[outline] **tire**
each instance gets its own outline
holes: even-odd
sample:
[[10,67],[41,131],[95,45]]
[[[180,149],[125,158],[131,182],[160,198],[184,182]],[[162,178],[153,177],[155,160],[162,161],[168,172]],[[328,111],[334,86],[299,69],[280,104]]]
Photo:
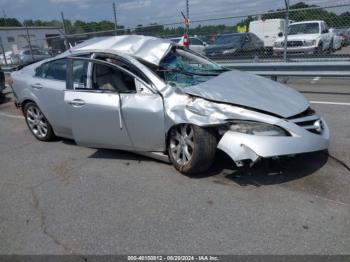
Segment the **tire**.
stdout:
[[32,102],[27,102],[29,103],[26,103],[23,109],[24,116],[28,127],[31,132],[34,136],[35,138],[41,141],[50,141],[54,139],[55,137],[51,124],[48,121],[44,115],[36,104]]
[[334,40],[332,39],[331,43],[330,41],[329,49],[327,50],[329,50],[329,54],[333,53],[335,51],[334,44]]
[[168,152],[169,158],[176,169],[184,174],[190,174],[203,172],[208,170],[211,166],[215,157],[217,142],[216,136],[208,130],[195,125],[185,124],[181,124],[172,128],[169,133]]
[[315,50],[314,54],[319,55],[321,55],[323,52],[323,45],[321,42]]

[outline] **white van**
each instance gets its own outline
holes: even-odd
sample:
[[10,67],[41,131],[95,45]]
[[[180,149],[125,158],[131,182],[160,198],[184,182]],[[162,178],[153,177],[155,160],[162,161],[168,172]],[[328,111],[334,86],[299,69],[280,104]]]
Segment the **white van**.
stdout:
[[284,36],[285,28],[285,20],[283,19],[269,19],[265,20],[259,20],[250,22],[249,28],[249,32],[253,33],[259,37],[264,43],[264,48],[267,49],[273,48],[275,40],[278,38],[281,32]]

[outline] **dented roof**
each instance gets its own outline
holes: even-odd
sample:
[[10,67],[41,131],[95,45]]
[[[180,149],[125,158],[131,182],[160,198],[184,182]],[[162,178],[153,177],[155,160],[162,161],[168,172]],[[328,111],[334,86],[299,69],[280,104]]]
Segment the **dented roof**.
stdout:
[[162,58],[166,55],[169,50],[173,45],[169,40],[162,39],[153,37],[136,35],[125,35],[123,36],[99,37],[90,39],[72,48],[71,51],[96,50],[102,50],[100,51],[111,50],[127,54],[144,60],[150,63],[158,66]]

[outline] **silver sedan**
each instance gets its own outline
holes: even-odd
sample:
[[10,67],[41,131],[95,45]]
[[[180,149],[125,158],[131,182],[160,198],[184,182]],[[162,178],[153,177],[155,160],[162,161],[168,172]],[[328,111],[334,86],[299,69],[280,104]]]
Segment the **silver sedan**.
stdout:
[[97,148],[106,148],[127,150],[169,161],[182,173],[204,172],[212,165],[216,151],[220,149],[229,155],[237,165],[253,164],[260,159],[290,155],[327,149],[329,142],[329,130],[324,120],[311,109],[307,100],[298,92],[279,83],[257,76],[237,71],[228,70],[198,54],[166,40],[142,36],[120,36],[91,39],[54,58],[30,65],[12,74],[12,85],[16,98],[16,104],[22,108],[29,129],[38,140],[47,141],[56,136],[73,139],[80,145]]

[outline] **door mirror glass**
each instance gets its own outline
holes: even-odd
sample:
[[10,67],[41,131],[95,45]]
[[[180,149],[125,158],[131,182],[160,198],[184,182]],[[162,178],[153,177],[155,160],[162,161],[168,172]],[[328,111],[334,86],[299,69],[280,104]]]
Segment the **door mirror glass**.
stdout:
[[283,37],[283,32],[279,32],[278,35],[278,37]]

